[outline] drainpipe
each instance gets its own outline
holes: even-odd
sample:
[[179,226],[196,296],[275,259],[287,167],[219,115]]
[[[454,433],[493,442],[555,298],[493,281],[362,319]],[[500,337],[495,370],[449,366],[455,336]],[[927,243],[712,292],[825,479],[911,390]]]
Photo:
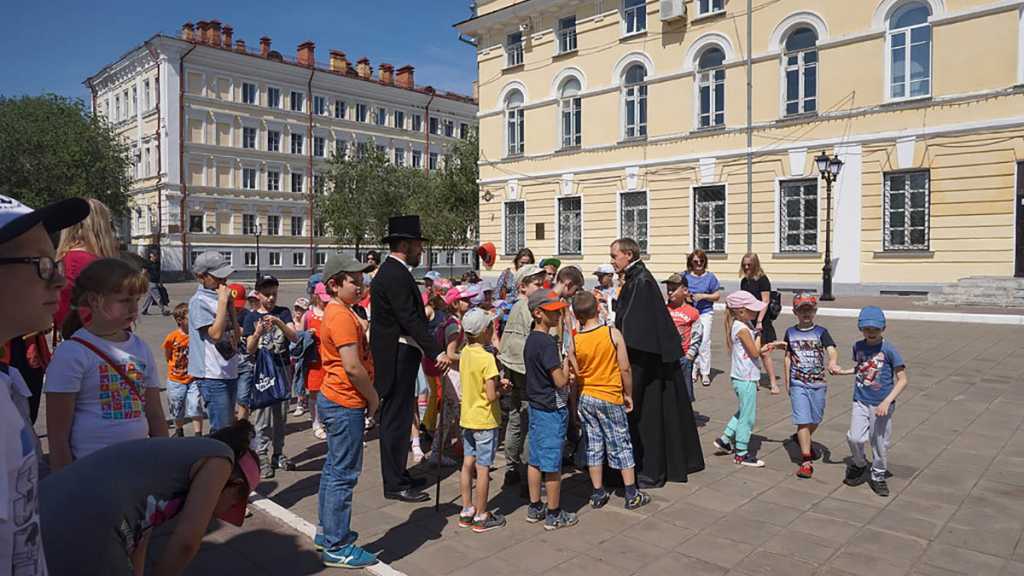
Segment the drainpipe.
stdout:
[[312,67],[307,84],[307,107],[308,115],[307,138],[307,181],[309,189],[308,198],[309,255],[310,276],[315,272],[314,219],[314,204],[316,192],[314,184],[313,171],[313,108],[312,81],[315,74],[315,62],[310,63]]
[[184,164],[184,136],[185,132],[184,113],[185,108],[184,103],[185,87],[184,64],[185,58],[197,47],[193,40],[193,45],[182,55],[179,61],[179,180],[181,192],[180,207],[180,229],[182,244],[182,271],[186,273],[190,269],[187,230],[187,189],[186,168]]
[[87,79],[85,83],[88,87],[91,93],[91,106],[93,119],[95,119],[97,114],[96,97],[96,90],[94,85],[91,79]]
[[161,128],[161,111],[160,88],[161,84],[160,67],[158,52],[147,40],[146,45],[152,58],[157,65],[157,70],[155,86],[155,104],[157,115],[157,125],[155,134],[156,140],[156,158],[157,162],[156,173],[157,180],[156,184],[157,198],[157,217],[156,246],[162,257],[161,238],[162,240],[162,200],[161,175],[162,171],[161,152],[162,147]]
[[747,84],[746,88],[747,104],[747,121],[746,132],[747,152],[746,156],[747,172],[747,253],[752,252],[752,162],[753,158],[752,137],[752,0],[747,0],[747,45],[746,50],[747,54],[746,63]]
[[429,175],[430,139],[430,107],[436,93],[432,87],[428,86],[426,89],[431,94],[425,108],[425,125],[426,131],[424,159],[424,170],[425,174]]

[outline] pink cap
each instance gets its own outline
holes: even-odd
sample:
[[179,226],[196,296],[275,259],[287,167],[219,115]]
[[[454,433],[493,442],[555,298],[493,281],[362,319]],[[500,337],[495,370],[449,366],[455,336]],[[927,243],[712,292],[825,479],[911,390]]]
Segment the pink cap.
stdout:
[[730,294],[726,298],[726,303],[727,307],[732,309],[745,308],[759,313],[766,305],[763,301],[755,297],[751,294],[743,290],[739,290]]
[[314,288],[314,295],[320,298],[321,301],[325,303],[330,301],[331,299],[330,295],[328,294],[325,286],[323,282],[318,282]]
[[447,291],[444,298],[446,304],[450,305],[458,300],[465,299],[469,299],[479,295],[480,291],[479,287],[475,285],[462,285],[452,288]]

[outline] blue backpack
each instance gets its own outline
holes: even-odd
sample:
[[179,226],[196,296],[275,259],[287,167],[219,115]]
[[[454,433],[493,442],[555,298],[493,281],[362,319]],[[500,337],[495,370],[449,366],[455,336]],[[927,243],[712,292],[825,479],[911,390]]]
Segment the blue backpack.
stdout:
[[261,349],[257,351],[254,369],[250,402],[250,408],[255,409],[264,408],[290,399],[291,384],[287,376],[287,372],[281,359],[266,349]]

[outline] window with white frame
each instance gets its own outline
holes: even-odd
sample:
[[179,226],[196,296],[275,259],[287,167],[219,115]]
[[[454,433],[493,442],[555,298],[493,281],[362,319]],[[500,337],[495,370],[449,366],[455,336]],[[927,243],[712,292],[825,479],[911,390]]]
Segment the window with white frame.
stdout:
[[306,253],[303,251],[297,251],[292,253],[293,267],[304,267],[305,265],[306,257],[305,259]]
[[504,204],[504,251],[506,255],[514,255],[520,250],[525,247],[525,201],[509,201]]
[[225,262],[229,265],[233,265],[233,253],[230,251],[219,251],[219,253],[223,258]]
[[279,251],[270,251],[268,254],[269,265],[273,267],[282,267],[282,253]]
[[386,126],[387,112],[386,108],[382,107],[377,107],[374,116],[374,120],[375,124],[381,126]]
[[361,122],[367,122],[368,114],[368,105],[361,103],[356,103],[356,121]]
[[640,64],[633,64],[625,71],[623,87],[624,133],[625,138],[641,138],[647,135],[647,101],[646,68]]
[[514,156],[523,154],[525,133],[524,128],[524,97],[522,92],[518,90],[513,90],[505,97],[506,141],[506,156]]
[[405,148],[396,147],[394,150],[394,164],[399,167],[405,166]]
[[266,234],[269,236],[281,236],[281,217],[278,215],[268,215],[267,218]]
[[459,138],[461,139],[465,139],[469,138],[470,134],[470,128],[468,123],[460,123]]
[[313,113],[319,115],[327,115],[327,102],[326,97],[322,96],[313,96]]
[[358,142],[356,145],[356,153],[355,155],[356,159],[362,159],[367,157],[369,153],[369,143],[365,142]]
[[404,112],[400,110],[395,110],[393,113],[393,127],[400,129],[404,129],[405,125]]
[[883,247],[885,251],[917,250],[928,251],[930,246],[930,175],[928,171],[919,171],[885,174],[884,179],[884,220]]
[[256,188],[256,175],[257,169],[253,167],[242,167],[242,189],[255,190]]
[[316,254],[316,266],[320,267],[325,265],[327,260],[327,252],[317,251]]
[[642,32],[646,30],[646,0],[623,0],[623,12],[624,34],[632,34]]
[[816,252],[818,248],[818,185],[815,179],[784,181],[780,183],[779,214],[779,248],[781,252]]
[[423,129],[422,124],[422,115],[418,114],[412,114],[412,125],[411,127],[412,131],[420,132]]
[[300,216],[292,216],[290,220],[290,231],[292,236],[303,236],[304,218]]
[[582,208],[580,196],[558,198],[558,255],[577,255],[582,254]]
[[258,217],[254,214],[243,214],[242,221],[242,235],[254,235],[257,233],[258,225]]
[[890,99],[901,99],[927,96],[931,94],[932,34],[929,22],[930,10],[927,4],[920,2],[911,2],[903,6],[893,13],[889,20],[888,42],[889,48]]
[[698,124],[699,128],[705,128],[721,126],[725,124],[725,70],[723,66],[725,59],[725,55],[722,49],[716,45],[705,50],[698,59],[698,85],[699,113]]
[[454,137],[455,129],[455,124],[453,120],[449,119],[446,119],[442,122],[444,134],[447,137]]
[[377,153],[385,157],[385,161],[387,158],[387,150],[386,145],[376,145],[375,148]]
[[430,152],[428,161],[430,170],[438,170],[439,155],[437,152]]
[[452,265],[453,263],[453,257],[454,253],[449,251],[445,253],[445,264]]
[[698,16],[708,15],[724,11],[724,0],[698,0],[697,4],[698,12]]
[[335,154],[339,157],[343,159],[347,158],[347,142],[342,139],[337,139],[335,142]]
[[204,224],[205,218],[203,214],[189,214],[189,233],[205,233],[205,228]]
[[295,172],[291,173],[291,191],[294,193],[299,193],[303,192],[303,174]]
[[273,87],[267,87],[267,106],[271,108],[281,108],[281,93],[279,88]]
[[518,66],[523,64],[523,34],[520,32],[516,32],[507,35],[506,42],[506,66],[511,67]]
[[290,137],[291,147],[291,154],[303,154],[303,140],[304,138],[302,134],[291,133]]
[[257,89],[255,83],[243,82],[242,85],[242,102],[246,104],[256,104],[257,96]]
[[297,91],[291,91],[290,96],[290,110],[293,111],[302,112],[304,107],[303,105],[305,98],[304,93]]
[[439,257],[440,253],[437,251],[432,251],[430,260],[432,265],[438,265],[439,263]]
[[253,127],[242,127],[242,148],[255,149],[256,147],[257,130]]
[[465,266],[470,264],[470,253],[464,251],[460,253],[460,260],[462,265]]
[[578,50],[577,49],[576,16],[574,15],[559,19],[558,24],[558,51],[560,55]]
[[633,239],[639,243],[642,252],[646,253],[648,245],[648,210],[647,193],[643,191],[621,193],[619,197],[620,205],[620,236]]
[[694,215],[693,219],[695,247],[710,253],[724,253],[726,246],[726,190],[724,185],[699,187],[694,189]]
[[135,115],[138,111],[138,90],[137,86],[132,86],[132,114]]
[[785,65],[785,114],[789,115],[816,112],[818,67],[817,34],[811,27],[801,27],[790,34],[786,40],[784,57]]
[[563,82],[559,93],[561,144],[562,148],[573,148],[581,145],[581,85],[579,79],[571,76]]
[[191,250],[190,253],[190,257],[191,265],[194,265],[198,257],[201,252],[198,250]]
[[243,254],[244,265],[247,267],[255,267],[257,264],[257,253],[254,251],[245,251]]
[[150,81],[149,79],[145,79],[143,83],[143,94],[144,108],[148,111],[151,107]]
[[273,152],[280,152],[281,135],[280,131],[271,130],[267,132],[267,150]]
[[280,171],[274,170],[267,170],[267,191],[280,191],[280,184],[281,176]]
[[422,168],[422,151],[417,149],[413,149],[411,154],[412,158],[411,159],[411,163],[413,168]]
[[429,133],[434,134],[440,135],[440,123],[439,118],[435,117],[429,117]]
[[325,138],[320,136],[314,136],[313,143],[314,144],[313,151],[314,156],[321,157],[325,157]]

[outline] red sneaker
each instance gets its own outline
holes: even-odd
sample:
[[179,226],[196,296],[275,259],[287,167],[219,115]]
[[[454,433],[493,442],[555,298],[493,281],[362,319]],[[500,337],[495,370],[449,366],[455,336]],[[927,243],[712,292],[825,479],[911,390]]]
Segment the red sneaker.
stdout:
[[804,461],[796,472],[796,476],[800,478],[811,478],[813,475],[813,467],[811,463]]

